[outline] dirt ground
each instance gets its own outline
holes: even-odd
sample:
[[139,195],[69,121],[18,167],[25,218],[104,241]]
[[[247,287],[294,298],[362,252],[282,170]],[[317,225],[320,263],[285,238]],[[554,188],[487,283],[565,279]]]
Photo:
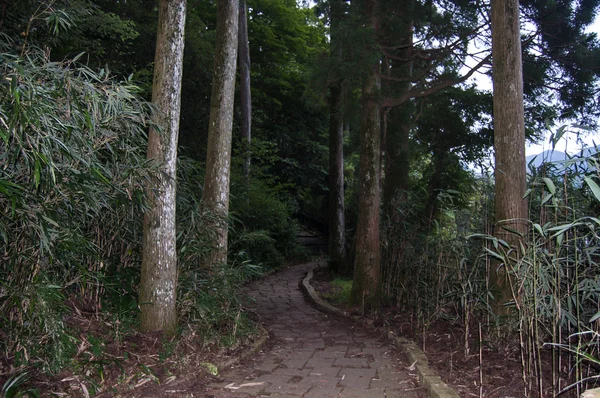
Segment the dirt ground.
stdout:
[[[135,333],[123,336],[121,340],[115,339],[115,325],[92,314],[83,314],[71,316],[66,320],[80,342],[77,352],[73,354],[74,359],[72,368],[54,375],[34,369],[29,369],[27,380],[20,388],[25,397],[125,397],[129,398],[146,397],[191,397],[195,395],[181,392],[201,391],[204,385],[213,379],[211,373],[217,365],[230,362],[255,344],[255,339],[262,337],[258,334],[244,340],[234,347],[217,349],[213,346],[204,344],[201,337],[188,330],[178,341],[156,334],[143,334]],[[4,383],[10,370],[4,362],[0,367],[0,386]],[[25,393],[34,388],[38,393]]]

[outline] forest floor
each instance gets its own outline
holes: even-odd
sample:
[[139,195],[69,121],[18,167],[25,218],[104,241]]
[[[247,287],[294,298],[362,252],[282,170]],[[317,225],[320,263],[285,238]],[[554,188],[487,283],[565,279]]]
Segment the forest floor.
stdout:
[[[299,396],[304,397],[395,397],[418,398],[427,396],[403,355],[382,338],[388,329],[416,342],[429,358],[430,364],[461,397],[523,397],[524,393],[519,353],[516,347],[500,349],[489,344],[485,335],[480,338],[477,326],[471,329],[468,338],[469,352],[465,350],[465,329],[452,322],[437,321],[424,330],[416,327],[412,314],[399,312],[397,308],[384,309],[372,330],[365,330],[359,323],[319,312],[307,303],[297,285],[315,263],[291,266],[245,286],[245,293],[254,298],[254,304],[248,309],[269,331],[269,338],[257,354],[231,367],[220,368],[221,373],[213,376],[215,365],[232,361],[260,344],[261,334],[243,340],[235,347],[216,349],[202,344],[200,336],[189,335],[176,341],[166,339],[159,335],[132,334],[119,336],[119,326],[89,314],[75,314],[67,321],[81,332],[81,346],[75,356],[80,367],[49,377],[41,373],[29,375],[29,379],[43,396],[154,397],[270,397]],[[340,288],[333,284],[328,273],[317,270],[311,284],[320,296],[334,305],[348,311],[333,299]],[[544,367],[551,369],[548,359],[544,359]],[[543,396],[552,396],[551,391],[545,390]]]
[[[74,329],[81,331],[79,352],[73,354],[79,366],[50,377],[41,372],[29,375],[30,386],[36,388],[40,396],[71,397],[199,397],[213,398],[294,397],[352,397],[425,398],[428,394],[418,383],[417,376],[405,359],[382,335],[348,319],[325,314],[312,307],[305,299],[299,287],[299,282],[316,263],[290,266],[247,285],[243,291],[255,301],[248,309],[269,332],[268,340],[260,333],[232,348],[215,350],[201,344],[201,339],[193,336],[171,340],[159,335],[132,333],[118,337],[118,325],[85,313],[73,315],[68,321]],[[219,374],[210,375],[216,366],[240,357],[259,346],[257,353],[233,365],[219,368]],[[259,340],[267,340],[261,346]]]
[[193,392],[201,390],[212,379],[211,372],[215,371],[219,365],[235,361],[255,346],[262,337],[260,333],[241,339],[236,346],[215,348],[215,346],[203,344],[201,336],[188,333],[175,339],[170,339],[158,333],[143,334],[133,331],[119,336],[119,326],[108,320],[86,313],[70,315],[66,321],[76,333],[80,344],[77,352],[73,354],[73,365],[56,374],[52,374],[39,369],[30,370],[27,381],[20,389],[24,397],[126,397],[130,398],[147,397],[203,397]]
[[[465,328],[452,322],[441,320],[435,321],[426,329],[414,327],[417,323],[412,313],[402,312],[397,308],[384,308],[379,315],[377,320],[366,320],[371,324],[380,325],[374,329],[388,329],[415,342],[426,354],[430,364],[440,375],[442,379],[462,397],[482,397],[493,398],[528,397],[539,396],[537,392],[525,393],[520,354],[517,345],[508,345],[502,348],[492,345],[485,335],[480,337],[478,326],[473,326],[468,332],[468,339],[465,341]],[[343,294],[339,285],[332,283],[332,275],[322,267],[316,271],[310,283],[319,296],[331,304],[345,311],[353,311],[335,299]],[[547,381],[551,379],[551,358],[547,357],[542,359]],[[553,396],[549,382],[542,396],[547,397]]]

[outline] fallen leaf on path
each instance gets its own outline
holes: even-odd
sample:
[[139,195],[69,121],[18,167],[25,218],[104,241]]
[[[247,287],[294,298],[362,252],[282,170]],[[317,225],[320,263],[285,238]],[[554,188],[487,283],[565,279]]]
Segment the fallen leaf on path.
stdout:
[[229,385],[225,386],[226,389],[230,389],[235,390],[239,389],[243,387],[250,387],[262,385],[265,383],[263,382],[252,382],[250,383],[245,383],[238,386],[235,386],[235,383],[230,383]]

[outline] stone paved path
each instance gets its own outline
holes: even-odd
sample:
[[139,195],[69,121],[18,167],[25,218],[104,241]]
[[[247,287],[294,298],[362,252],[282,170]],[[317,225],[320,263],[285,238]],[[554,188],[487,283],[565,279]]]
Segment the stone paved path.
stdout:
[[305,300],[298,286],[299,281],[304,277],[309,268],[318,265],[314,263],[289,268],[249,286],[249,294],[256,299],[256,310],[271,333],[271,343],[254,358],[222,374],[222,381],[209,384],[205,396],[218,398],[235,397],[340,397],[349,398],[394,397],[421,398],[427,396],[424,389],[420,388],[413,372],[408,370],[410,365],[388,344],[380,341],[369,332],[348,320],[326,315],[311,307]]

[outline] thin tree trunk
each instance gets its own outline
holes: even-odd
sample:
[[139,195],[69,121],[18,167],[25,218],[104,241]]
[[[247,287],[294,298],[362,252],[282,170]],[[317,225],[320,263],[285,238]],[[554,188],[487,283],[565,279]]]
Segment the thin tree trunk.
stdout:
[[[380,237],[379,233],[380,191],[380,145],[381,141],[380,106],[376,99],[380,86],[380,64],[378,60],[371,68],[370,74],[363,83],[360,140],[360,148],[358,214],[356,237],[354,279],[350,299],[350,306],[360,306],[363,311],[377,308],[379,303],[380,269]],[[374,31],[378,32],[378,0],[367,0],[367,14],[370,18]]]
[[147,157],[160,165],[156,179],[148,185],[149,209],[144,216],[143,250],[139,300],[141,312],[140,331],[162,331],[173,334],[177,325],[176,306],[177,272],[176,237],[176,162],[180,112],[181,82],[183,68],[184,34],[186,7],[186,0],[161,0],[160,3],[153,85],[152,101],[156,108],[153,117],[155,123],[161,130],[160,132],[151,126],[149,134]]
[[[508,228],[524,235],[527,231],[527,201],[523,199],[526,188],[526,174],[522,64],[519,19],[519,0],[492,0],[492,37],[494,116],[495,180],[495,211],[496,223],[494,235],[504,240],[515,248],[517,257],[522,237],[505,229]],[[497,291],[495,303],[497,309],[512,297],[506,274],[506,265],[499,267],[496,263],[491,269],[491,286]]]
[[238,49],[238,53],[240,77],[240,93],[241,115],[240,130],[242,142],[242,148],[244,155],[244,174],[247,180],[250,174],[251,154],[251,115],[252,111],[251,92],[251,80],[250,73],[251,67],[249,47],[247,9],[246,0],[241,0],[239,12]]
[[215,235],[212,250],[206,265],[211,268],[219,264],[227,263],[228,216],[232,131],[236,64],[237,54],[239,1],[235,0],[218,0],[215,58],[212,86],[207,151],[206,174],[202,199],[204,208],[211,212],[217,220],[214,225]]
[[[335,70],[335,78],[330,88],[330,114],[329,137],[329,242],[330,270],[345,273],[347,267],[346,262],[345,220],[344,185],[343,131],[342,98],[342,81]],[[343,14],[343,5],[342,0],[331,0],[331,56],[341,58],[342,50],[339,34],[339,24]]]

